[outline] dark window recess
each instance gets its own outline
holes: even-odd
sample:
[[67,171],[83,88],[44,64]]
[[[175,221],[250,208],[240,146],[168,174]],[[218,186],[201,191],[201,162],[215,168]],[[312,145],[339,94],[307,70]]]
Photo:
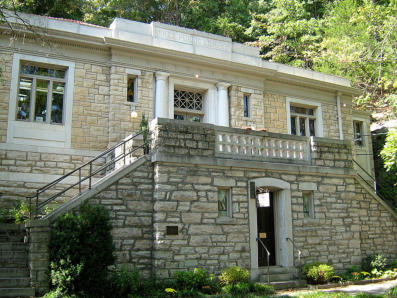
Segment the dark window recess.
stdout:
[[166,226],[166,234],[169,235],[178,235],[178,226]]
[[249,99],[248,95],[244,95],[243,97],[244,111],[244,117],[249,117]]
[[136,81],[135,83],[136,78],[128,78],[127,95],[127,101],[130,102],[135,102],[136,91],[135,89]]

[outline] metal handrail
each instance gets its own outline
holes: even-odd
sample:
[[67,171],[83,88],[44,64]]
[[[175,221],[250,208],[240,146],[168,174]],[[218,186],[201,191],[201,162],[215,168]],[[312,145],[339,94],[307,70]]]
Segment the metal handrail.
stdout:
[[[59,178],[36,190],[36,195],[34,196],[27,197],[29,200],[29,206],[30,218],[32,218],[33,211],[32,208],[32,199],[36,198],[35,207],[35,219],[38,215],[39,210],[57,198],[65,193],[69,190],[78,185],[79,187],[79,194],[81,194],[82,190],[81,186],[84,181],[88,180],[88,189],[91,189],[92,185],[92,180],[93,176],[106,169],[117,162],[122,159],[124,160],[124,166],[126,161],[126,156],[130,155],[139,149],[144,149],[144,154],[148,153],[148,144],[144,143],[140,146],[132,146],[132,149],[126,152],[126,144],[138,136],[143,134],[148,131],[143,130],[138,133],[118,143],[95,157],[82,165]],[[72,175],[78,171],[78,182],[73,184],[40,203],[39,202],[39,198],[40,194],[59,183],[63,180]],[[110,161],[106,161],[106,156],[121,146],[123,147],[123,153],[112,159]],[[93,171],[93,163],[100,159],[105,157],[105,164],[101,166]],[[83,178],[81,174],[83,168],[87,167],[89,165],[89,174]]]
[[293,248],[296,248],[298,252],[298,258],[299,264],[300,266],[301,257],[302,253],[300,249],[297,249],[295,244],[293,240],[291,238],[287,237],[286,236],[286,240],[291,242],[293,246]]
[[[392,205],[388,202],[393,200],[392,199],[392,198],[387,199],[382,195],[380,194],[379,190],[383,190],[382,189],[381,187],[380,189],[376,182],[376,179],[367,172],[356,160],[352,159],[355,164],[369,177],[370,177],[374,185],[372,185],[357,172],[356,173],[357,176],[367,185],[372,189],[374,189],[375,194],[378,196],[389,205]],[[392,206],[391,206],[392,208],[394,207]]]
[[269,257],[270,259],[270,253],[266,246],[260,238],[256,238],[257,241],[259,241],[265,250],[267,254],[267,273],[268,283],[270,286],[270,262]]

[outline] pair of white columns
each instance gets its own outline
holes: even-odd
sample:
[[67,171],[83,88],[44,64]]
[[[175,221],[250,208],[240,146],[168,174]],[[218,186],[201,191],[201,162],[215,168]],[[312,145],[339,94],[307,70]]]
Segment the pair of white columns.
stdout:
[[[169,86],[168,82],[169,74],[164,72],[156,72],[155,97],[155,117],[164,118],[170,118],[170,101],[169,96],[174,93],[169,91]],[[215,105],[211,105],[216,107],[216,111],[209,110],[208,113],[214,113],[214,117],[207,117],[207,119],[215,119],[215,123],[211,123],[220,126],[229,126],[229,109],[228,88],[230,84],[222,82],[216,83],[217,91],[217,97],[215,98]],[[207,100],[214,100],[208,97],[207,96]]]

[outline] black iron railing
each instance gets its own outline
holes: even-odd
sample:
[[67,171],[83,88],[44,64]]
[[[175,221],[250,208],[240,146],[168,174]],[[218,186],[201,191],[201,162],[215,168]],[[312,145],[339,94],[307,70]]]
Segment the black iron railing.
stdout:
[[359,178],[367,185],[372,189],[373,189],[375,194],[379,197],[385,202],[392,208],[393,208],[392,203],[394,199],[391,197],[385,197],[381,194],[379,190],[381,190],[379,186],[376,182],[376,179],[361,166],[357,161],[353,159],[353,163],[358,166],[361,171],[364,172],[368,179],[366,179],[358,172],[356,173]]
[[[80,194],[84,191],[83,186],[88,184],[88,190],[92,188],[93,180],[95,175],[99,174],[103,177],[109,174],[119,167],[132,163],[139,150],[142,150],[144,155],[149,153],[149,141],[147,137],[148,133],[147,129],[140,132],[120,142],[79,167],[73,170],[59,178],[36,190],[36,194],[34,196],[28,197],[29,203],[30,219],[39,217],[40,213],[43,209],[47,205],[63,195],[70,190],[78,187],[78,194]],[[77,179],[77,182],[71,184],[60,191],[55,191],[55,194],[51,195],[43,201],[40,201],[40,197],[42,197],[45,192],[53,189],[61,183],[69,184],[64,180],[68,178]],[[138,146],[133,145],[134,141],[139,135],[143,135],[143,144]],[[100,164],[103,162],[105,163],[95,168],[96,164]],[[86,175],[82,174],[87,171]],[[130,145],[130,149],[126,147]]]
[[260,243],[265,250],[267,254],[267,279],[269,285],[270,283],[270,253],[268,249],[261,239],[259,238],[255,239]]

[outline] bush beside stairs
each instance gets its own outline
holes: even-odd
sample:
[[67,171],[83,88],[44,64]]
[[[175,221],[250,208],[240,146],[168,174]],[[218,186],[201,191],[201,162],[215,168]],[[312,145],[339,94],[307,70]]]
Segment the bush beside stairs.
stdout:
[[28,265],[28,244],[24,242],[26,232],[24,224],[0,224],[0,297],[30,297],[35,295],[35,289],[30,286],[30,277]]

